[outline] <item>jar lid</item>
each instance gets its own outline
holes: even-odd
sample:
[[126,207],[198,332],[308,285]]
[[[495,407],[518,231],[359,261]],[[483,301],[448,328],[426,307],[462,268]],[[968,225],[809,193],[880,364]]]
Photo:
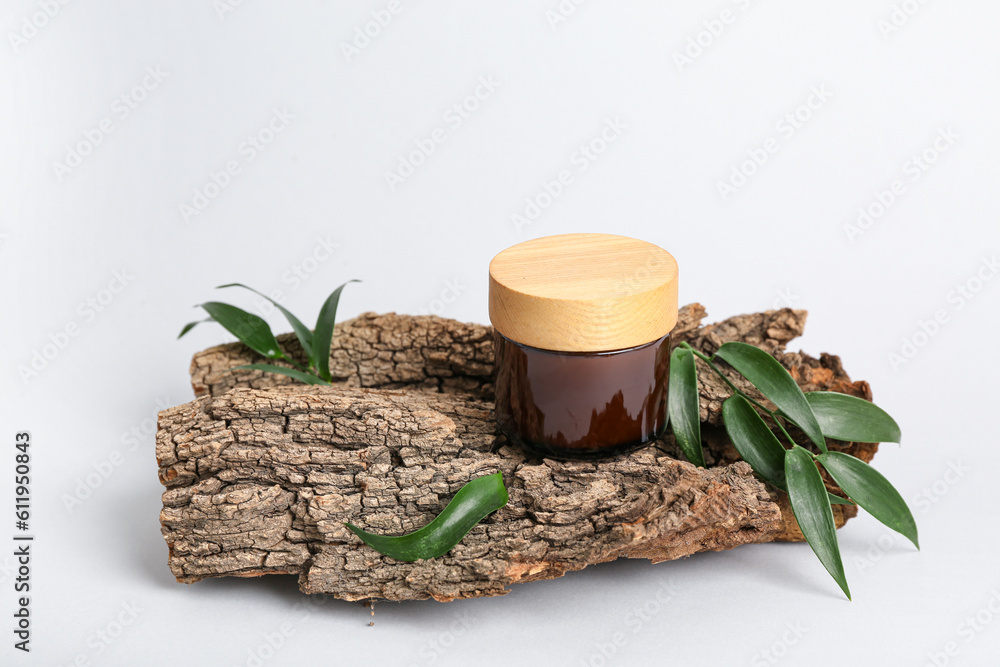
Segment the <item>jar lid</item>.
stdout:
[[657,340],[670,332],[676,323],[678,311],[678,266],[672,255],[654,244],[620,235],[593,233],[577,233],[543,237],[516,244],[497,254],[490,263],[489,315],[495,329],[507,338],[527,346],[556,351],[606,351],[630,348]]

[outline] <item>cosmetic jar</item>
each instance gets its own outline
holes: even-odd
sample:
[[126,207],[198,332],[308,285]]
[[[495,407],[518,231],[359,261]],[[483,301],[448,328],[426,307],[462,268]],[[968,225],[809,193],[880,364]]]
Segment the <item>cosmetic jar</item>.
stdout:
[[651,243],[619,235],[588,233],[547,236],[514,245],[494,256],[489,269],[489,315],[494,328],[496,421],[510,441],[538,455],[561,459],[594,458],[619,454],[650,444],[665,428],[671,335],[678,313],[676,261],[667,251]]

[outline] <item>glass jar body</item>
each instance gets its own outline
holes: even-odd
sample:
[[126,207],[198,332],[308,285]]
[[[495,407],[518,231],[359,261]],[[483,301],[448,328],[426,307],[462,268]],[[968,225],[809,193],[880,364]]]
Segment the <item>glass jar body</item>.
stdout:
[[670,334],[641,346],[605,352],[560,352],[526,346],[507,338],[494,329],[495,359],[495,398],[497,422],[511,441],[537,454],[560,459],[598,458],[628,452],[651,443],[662,431],[666,422],[666,406],[671,340]]

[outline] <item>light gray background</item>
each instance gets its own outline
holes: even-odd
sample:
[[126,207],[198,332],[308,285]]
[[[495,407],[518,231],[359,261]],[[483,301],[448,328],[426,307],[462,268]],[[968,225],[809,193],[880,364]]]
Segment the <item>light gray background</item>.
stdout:
[[[983,0],[799,2],[776,0],[677,3],[585,1],[557,22],[558,1],[402,2],[390,23],[349,59],[342,48],[389,2],[267,2],[256,0],[152,2],[6,0],[0,13],[0,249],[4,319],[0,475],[0,591],[4,664],[252,664],[262,650],[266,665],[334,664],[773,665],[990,665],[1000,646],[1000,578],[997,568],[995,385],[1000,280],[993,280],[1000,241],[997,210],[1000,5]],[[157,522],[160,491],[153,454],[154,411],[192,399],[186,373],[192,352],[230,339],[219,327],[205,326],[178,343],[176,333],[219,283],[239,280],[281,295],[282,303],[310,317],[334,285],[356,277],[341,303],[343,319],[367,310],[424,313],[487,322],[487,262],[498,250],[526,238],[574,231],[613,231],[657,242],[675,254],[682,268],[681,301],[705,303],[711,319],[783,305],[810,309],[808,332],[793,348],[840,354],[852,378],[871,381],[876,399],[902,423],[905,444],[884,446],[874,462],[910,501],[921,531],[921,553],[864,514],[839,533],[854,600],[847,603],[806,545],[764,544],[657,565],[626,560],[514,589],[506,597],[449,603],[379,603],[372,628],[367,608],[333,599],[308,609],[290,577],[175,584]],[[13,433],[26,428],[34,437],[34,651],[28,657],[10,648]],[[391,190],[384,175],[438,127],[445,139],[405,182]],[[518,229],[511,219],[564,169],[573,180],[531,224]],[[232,159],[241,169],[201,213],[186,221],[180,210]],[[252,161],[239,147],[267,126],[276,110],[295,116]],[[120,465],[71,511],[64,499],[117,451]],[[20,370],[69,324],[79,327],[37,375],[24,379]],[[845,230],[898,179],[896,199],[858,236]],[[457,128],[444,114],[475,91],[481,76],[496,83]],[[622,128],[584,171],[579,152],[610,122]],[[57,166],[104,121],[100,143],[69,173]],[[736,168],[755,172],[725,201],[717,188]],[[766,144],[773,150],[760,168],[742,164]],[[677,64],[691,40],[705,44],[689,63]],[[602,654],[617,632],[623,640],[608,659]],[[804,118],[791,133],[785,116]],[[927,151],[925,171],[911,160]],[[105,300],[91,315],[87,299]]]

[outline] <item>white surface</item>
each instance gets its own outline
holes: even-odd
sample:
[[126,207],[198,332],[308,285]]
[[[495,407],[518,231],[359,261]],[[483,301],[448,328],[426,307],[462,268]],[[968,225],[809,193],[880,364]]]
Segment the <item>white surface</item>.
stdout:
[[[989,281],[961,308],[954,291],[1000,251],[997,212],[1000,5],[984,1],[900,3],[919,10],[886,37],[878,26],[893,13],[893,2],[716,2],[679,8],[652,2],[583,2],[566,21],[550,27],[547,2],[409,2],[350,63],[340,47],[387,2],[244,2],[221,19],[211,2],[68,2],[19,49],[9,40],[40,3],[8,0],[0,13],[0,259],[4,313],[0,493],[0,564],[11,567],[13,433],[27,428],[34,437],[33,653],[15,652],[8,628],[14,603],[10,572],[2,570],[3,664],[67,665],[79,658],[107,665],[247,664],[269,634],[292,629],[266,665],[339,664],[770,665],[772,648],[786,665],[924,665],[954,641],[955,656],[937,656],[938,664],[992,665],[1000,648],[998,599],[995,412],[999,280]],[[835,352],[902,424],[905,444],[884,446],[875,462],[912,503],[924,548],[919,554],[866,515],[851,521],[839,535],[855,602],[846,602],[806,545],[764,544],[657,565],[624,561],[513,589],[505,598],[377,605],[374,628],[360,605],[331,600],[305,615],[292,577],[175,584],[157,522],[160,491],[152,449],[154,411],[192,398],[186,372],[192,352],[229,339],[219,328],[206,325],[178,343],[176,332],[218,283],[237,281],[281,292],[284,305],[311,315],[334,285],[354,276],[365,281],[346,290],[340,312],[434,310],[459,319],[487,322],[487,263],[495,252],[523,238],[572,231],[615,231],[659,243],[676,255],[682,270],[681,300],[705,303],[712,319],[787,303],[812,312],[802,350]],[[185,223],[178,209],[232,159],[242,170],[202,214]],[[716,183],[771,137],[779,150],[725,203]],[[564,169],[573,180],[535,222],[518,232],[510,218]],[[445,142],[393,192],[383,175],[438,127]],[[906,189],[873,226],[850,243],[843,229],[897,178]],[[106,117],[115,127],[78,168],[58,179],[53,164]],[[38,376],[22,382],[17,369],[70,322],[80,330]],[[117,449],[124,462],[71,513],[62,498]],[[725,8],[733,19],[693,63],[679,71],[674,56]],[[895,369],[887,357],[940,309],[948,319],[910,361]],[[275,108],[295,116],[252,162],[240,143],[269,124]],[[959,138],[914,181],[905,163],[932,144],[943,127]],[[125,119],[115,100],[141,82],[148,66],[167,75]],[[577,150],[616,118],[626,126],[584,172]],[[124,270],[130,281],[94,318],[78,307]],[[499,84],[460,125],[446,111],[475,91],[481,76]],[[831,94],[792,135],[778,123],[809,99],[814,86]],[[97,634],[133,602],[142,611],[99,653]],[[339,246],[298,286],[289,274],[328,239]],[[668,601],[635,615],[663,584],[672,584]],[[600,651],[618,631],[625,641],[608,659]],[[981,627],[962,625],[980,612]]]

